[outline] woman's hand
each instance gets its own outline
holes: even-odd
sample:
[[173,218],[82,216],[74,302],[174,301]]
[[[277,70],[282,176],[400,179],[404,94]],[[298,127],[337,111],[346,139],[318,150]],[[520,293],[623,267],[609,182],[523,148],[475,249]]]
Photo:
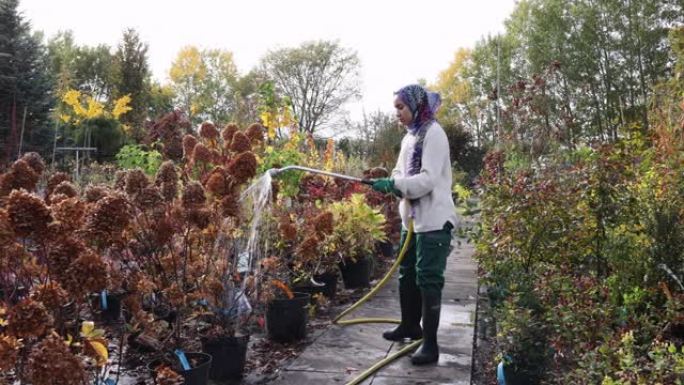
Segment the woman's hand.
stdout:
[[381,178],[373,180],[372,188],[376,191],[387,194],[387,193],[391,193],[398,197],[402,197],[402,192],[395,188],[394,184],[394,180],[390,178]]

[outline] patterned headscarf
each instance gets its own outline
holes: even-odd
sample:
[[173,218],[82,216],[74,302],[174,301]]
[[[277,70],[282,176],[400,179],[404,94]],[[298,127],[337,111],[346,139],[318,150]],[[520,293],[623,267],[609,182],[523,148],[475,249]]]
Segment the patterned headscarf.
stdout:
[[416,84],[403,87],[395,93],[404,104],[408,107],[412,114],[412,121],[408,128],[410,133],[417,137],[416,141],[408,166],[408,174],[413,175],[418,174],[422,166],[422,151],[423,143],[427,129],[435,119],[435,115],[441,104],[441,96],[437,93],[428,91],[423,87]]

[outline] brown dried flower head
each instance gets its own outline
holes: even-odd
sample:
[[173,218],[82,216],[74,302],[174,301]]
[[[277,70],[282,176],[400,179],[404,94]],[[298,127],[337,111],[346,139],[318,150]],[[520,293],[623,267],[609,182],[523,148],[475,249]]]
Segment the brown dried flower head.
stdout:
[[235,179],[239,183],[245,183],[256,175],[257,165],[257,159],[253,152],[248,151],[240,154],[231,161],[228,166],[228,171]]
[[219,133],[215,125],[211,122],[206,121],[201,124],[199,132],[201,137],[206,139],[213,140],[217,139],[219,135]]
[[191,224],[196,226],[200,229],[204,229],[208,227],[208,226],[211,221],[211,213],[208,209],[198,208],[194,208],[186,211],[186,220]]
[[159,189],[155,186],[150,186],[141,190],[135,197],[134,201],[137,206],[142,210],[150,210],[155,208],[159,206],[164,200]]
[[117,170],[115,173],[114,182],[114,186],[113,186],[115,190],[123,191],[125,189],[126,185],[126,181],[127,173],[129,173],[125,170]]
[[106,262],[97,254],[91,250],[87,250],[70,264],[67,270],[65,278],[64,286],[66,290],[78,299],[89,293],[99,292],[106,288],[107,284],[107,275],[108,271]]
[[238,131],[234,133],[231,143],[231,150],[236,153],[240,153],[251,150],[251,144],[250,140],[243,132]]
[[46,196],[50,196],[55,188],[63,181],[72,181],[70,175],[63,172],[56,172],[48,179],[46,192]]
[[314,234],[307,236],[297,248],[297,256],[307,259],[313,259],[318,257],[318,247],[320,243],[320,239]]
[[57,202],[52,204],[50,208],[55,221],[59,223],[58,227],[60,230],[68,232],[74,231],[80,229],[84,223],[86,208],[86,204],[77,198],[76,197],[70,198],[65,197]]
[[51,272],[57,275],[58,279],[63,283],[67,270],[72,262],[76,259],[87,249],[83,242],[72,237],[64,237],[59,239],[59,241],[51,247],[48,256],[48,261],[50,265]]
[[20,340],[10,335],[0,334],[0,371],[8,371],[14,368],[16,364],[18,356],[19,351],[22,346],[22,344]]
[[186,208],[190,208],[199,205],[203,205],[206,201],[205,193],[203,188],[201,184],[197,182],[193,181],[185,186],[182,196],[182,205]]
[[160,185],[164,183],[174,183],[174,184],[178,182],[178,173],[175,166],[173,162],[169,160],[162,163],[156,175],[155,182],[156,185]]
[[246,136],[253,142],[263,142],[264,140],[264,133],[265,131],[261,124],[257,123],[252,123],[248,128],[246,132]]
[[194,148],[192,154],[192,158],[194,162],[211,163],[213,160],[213,155],[211,151],[202,143],[197,143]]
[[128,172],[126,176],[125,190],[128,195],[132,196],[139,193],[146,187],[150,184],[150,182],[146,174],[140,169],[133,169]]
[[87,375],[82,361],[69,351],[68,347],[58,335],[52,334],[33,347],[29,356],[27,372],[33,385],[81,385],[87,382]]
[[96,203],[101,199],[109,194],[110,192],[108,187],[103,185],[89,185],[85,188],[84,195],[85,201],[89,203]]
[[333,230],[333,213],[326,211],[319,214],[314,218],[313,223],[316,233],[327,235],[332,234]]
[[44,335],[48,332],[52,325],[53,320],[48,313],[46,308],[42,303],[29,298],[25,298],[9,310],[8,319],[8,331],[13,335],[19,338],[31,338],[40,337]]
[[62,181],[55,187],[52,193],[53,194],[62,194],[68,197],[76,197],[79,195],[77,189],[75,185],[69,181]]
[[173,201],[176,197],[178,193],[178,188],[177,183],[173,182],[166,182],[162,184],[161,189],[161,193],[163,197],[166,202],[169,202]]
[[60,308],[67,303],[69,299],[68,294],[57,281],[51,281],[47,283],[39,285],[33,289],[31,297],[45,305],[46,308],[52,311],[59,311]]
[[239,218],[240,214],[240,208],[239,201],[238,197],[234,194],[230,194],[223,197],[221,201],[221,208],[223,217],[228,217]]
[[234,123],[230,123],[225,126],[221,132],[221,136],[224,142],[225,147],[226,146],[230,146],[231,141],[232,143],[233,136],[239,129],[239,127]]
[[40,199],[24,190],[14,190],[10,195],[7,209],[12,227],[16,234],[23,237],[30,236],[37,238],[43,237],[47,231],[48,225],[52,220],[50,212],[44,202]]
[[128,201],[125,196],[119,193],[113,193],[99,200],[87,215],[85,228],[87,233],[92,236],[96,241],[103,242],[107,244],[119,239],[120,235],[130,223],[132,216]]
[[183,157],[186,159],[191,159],[193,155],[193,152],[195,147],[198,142],[198,140],[195,136],[188,134],[187,134],[183,137],[182,141],[183,151]]
[[296,241],[297,237],[297,230],[295,226],[292,222],[288,216],[282,216],[279,225],[279,229],[280,233],[284,240],[292,242]]
[[42,158],[38,153],[34,152],[29,152],[22,155],[21,159],[27,162],[30,167],[39,175],[41,175],[45,169],[45,164]]
[[34,171],[26,161],[22,159],[19,159],[12,164],[9,171],[5,174],[0,182],[1,183],[0,188],[5,196],[13,190],[24,189],[28,191],[34,191],[40,176],[40,175]]

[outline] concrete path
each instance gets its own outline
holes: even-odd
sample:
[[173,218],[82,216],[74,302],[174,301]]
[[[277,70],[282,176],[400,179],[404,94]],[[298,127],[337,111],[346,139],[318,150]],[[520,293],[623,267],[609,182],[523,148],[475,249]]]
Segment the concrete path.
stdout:
[[[440,346],[440,356],[438,364],[419,367],[411,365],[409,355],[398,359],[367,379],[363,384],[382,385],[414,385],[433,384],[470,385],[477,292],[477,264],[472,260],[473,246],[461,240],[461,245],[454,244],[454,249],[448,259],[438,339]],[[363,324],[346,326],[332,326],[326,330],[292,362],[282,370],[281,375],[269,384],[295,384],[300,385],[345,384],[378,361],[400,349],[404,345],[384,340],[381,335],[384,330],[394,326],[382,324]],[[395,276],[377,295],[344,319],[363,317],[377,317],[400,318],[398,291],[398,281]]]

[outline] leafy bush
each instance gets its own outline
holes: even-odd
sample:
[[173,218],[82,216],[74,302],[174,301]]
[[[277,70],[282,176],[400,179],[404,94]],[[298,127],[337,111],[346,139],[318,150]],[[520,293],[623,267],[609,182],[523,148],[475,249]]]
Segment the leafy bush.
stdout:
[[154,175],[159,168],[162,162],[162,156],[157,150],[145,150],[142,145],[130,144],[122,147],[116,155],[117,162],[118,166],[124,169],[131,169],[140,168],[148,175]]

